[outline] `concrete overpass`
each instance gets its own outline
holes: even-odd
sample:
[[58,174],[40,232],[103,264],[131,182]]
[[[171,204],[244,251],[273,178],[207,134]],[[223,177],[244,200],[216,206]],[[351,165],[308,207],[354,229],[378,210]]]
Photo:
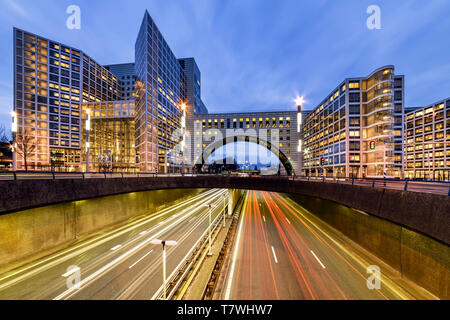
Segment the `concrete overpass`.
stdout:
[[[21,230],[4,230],[3,240],[0,234],[0,243],[8,243],[8,232],[26,235],[30,233],[36,234],[36,240],[30,239],[30,243],[35,243],[41,235],[38,230],[45,221],[45,226],[51,229],[51,226],[64,225],[64,231],[53,230],[52,238],[63,239],[63,235],[55,235],[71,229],[75,222],[76,228],[94,230],[102,228],[103,220],[111,222],[111,216],[129,217],[136,215],[143,203],[160,200],[165,197],[162,190],[197,190],[215,188],[264,190],[288,194],[305,208],[342,233],[380,258],[400,272],[401,276],[412,280],[442,298],[450,299],[450,197],[446,195],[387,189],[377,187],[318,181],[292,180],[287,177],[200,176],[175,176],[134,178],[81,179],[32,180],[0,181],[0,221],[4,216],[10,228]],[[147,192],[160,192],[152,196],[152,200],[144,199],[139,195]],[[85,227],[83,220],[88,215],[89,229]],[[10,242],[12,252],[17,252],[16,245]],[[56,240],[48,248],[63,241]]]
[[29,180],[9,181],[0,181],[0,214],[53,204],[142,191],[168,189],[224,188],[233,189],[249,189],[270,191],[308,196],[335,202],[346,206],[415,230],[450,245],[450,197],[446,196],[433,194],[377,188],[355,185],[313,181],[293,181],[286,177],[258,177],[216,176],[183,176],[163,177],[91,179]]

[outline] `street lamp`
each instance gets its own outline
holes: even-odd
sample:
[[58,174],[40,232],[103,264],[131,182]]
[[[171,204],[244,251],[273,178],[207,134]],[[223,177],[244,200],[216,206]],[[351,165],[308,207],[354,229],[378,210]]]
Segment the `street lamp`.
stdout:
[[17,115],[15,111],[10,112],[12,119],[11,132],[12,130],[12,149],[13,167],[13,171],[16,171],[16,161],[15,157],[16,153],[16,140],[15,136],[17,132],[18,125],[17,124]]
[[162,244],[163,252],[163,299],[166,300],[166,248],[165,250],[166,245],[169,246],[176,246],[177,244],[177,242],[173,240],[164,240],[154,239],[149,243],[157,245]]
[[224,202],[224,211],[223,224],[224,229],[226,226],[226,199],[227,197],[225,192],[223,196]]
[[304,98],[302,95],[301,97],[297,96],[298,97],[294,100],[297,106],[297,127],[298,143],[297,147],[298,167],[301,171],[303,168],[302,145],[303,145],[301,137],[302,136],[301,132],[302,128],[302,107],[305,102]]
[[181,152],[182,158],[182,166],[181,170],[182,172],[182,176],[184,176],[185,168],[185,162],[184,155],[185,143],[186,137],[185,139],[186,117],[186,104],[182,102],[181,107],[183,112],[181,120],[182,136],[183,134],[182,141],[182,148]]
[[212,256],[212,252],[211,235],[211,226],[212,222],[211,213],[213,207],[216,205],[208,204],[203,205],[208,207],[209,219],[208,236],[209,241],[208,247],[208,251],[207,255],[210,256]]
[[89,173],[89,156],[90,142],[89,138],[90,134],[90,124],[91,120],[90,113],[91,113],[90,109],[87,109],[86,112],[87,112],[86,129],[86,172]]

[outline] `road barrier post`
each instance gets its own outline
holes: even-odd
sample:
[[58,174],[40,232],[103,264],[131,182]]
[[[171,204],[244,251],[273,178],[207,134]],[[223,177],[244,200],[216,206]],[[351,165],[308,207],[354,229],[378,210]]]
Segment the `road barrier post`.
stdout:
[[408,185],[408,180],[405,181],[404,191],[407,191]]

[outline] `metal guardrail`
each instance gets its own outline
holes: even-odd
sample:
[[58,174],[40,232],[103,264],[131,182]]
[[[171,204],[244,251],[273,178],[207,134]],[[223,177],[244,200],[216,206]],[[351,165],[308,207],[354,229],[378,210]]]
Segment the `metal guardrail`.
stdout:
[[212,300],[217,284],[218,284],[221,272],[225,263],[226,257],[234,241],[234,238],[239,221],[239,218],[242,211],[244,195],[239,201],[237,208],[232,215],[232,221],[225,238],[221,249],[215,263],[214,268],[211,273],[207,283],[203,291],[202,300]]
[[72,179],[97,179],[120,178],[169,177],[185,177],[208,176],[236,176],[252,178],[257,178],[261,177],[277,179],[286,179],[298,181],[315,181],[348,184],[363,186],[369,186],[373,188],[380,188],[419,192],[442,194],[450,196],[450,181],[417,180],[409,179],[377,178],[334,177],[288,176],[265,176],[245,174],[230,174],[226,173],[220,174],[190,174],[172,173],[168,174],[164,174],[149,172],[129,173],[91,172],[87,173],[81,172],[43,172],[7,171],[0,172],[0,181],[11,181],[40,179],[45,180]]
[[[203,251],[207,249],[209,239],[208,234],[209,228],[207,228],[191,249],[186,255],[187,259],[183,259],[174,270],[174,272],[169,276],[167,281],[168,285],[166,291],[166,299],[171,300],[175,295],[183,282],[189,273],[188,271],[191,269]],[[216,218],[211,223],[212,227],[211,230],[211,234],[215,233],[216,229],[221,226],[221,221],[223,218],[223,214],[218,214]],[[163,293],[162,291],[157,294],[156,299],[159,300],[163,299]]]
[[440,194],[450,196],[450,181],[428,181],[404,179],[380,178],[365,178],[343,177],[321,177],[299,176],[292,176],[290,180],[301,181],[317,181],[325,183],[329,183],[348,184],[360,186],[368,186],[374,188],[378,188],[398,190],[418,192]]

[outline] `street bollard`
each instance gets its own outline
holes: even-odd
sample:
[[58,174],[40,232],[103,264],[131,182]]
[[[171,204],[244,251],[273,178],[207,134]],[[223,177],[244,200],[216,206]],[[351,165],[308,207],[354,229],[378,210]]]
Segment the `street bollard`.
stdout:
[[375,180],[373,180],[372,183],[372,188],[376,187],[375,186]]
[[405,181],[404,191],[407,191],[408,185],[408,180]]

